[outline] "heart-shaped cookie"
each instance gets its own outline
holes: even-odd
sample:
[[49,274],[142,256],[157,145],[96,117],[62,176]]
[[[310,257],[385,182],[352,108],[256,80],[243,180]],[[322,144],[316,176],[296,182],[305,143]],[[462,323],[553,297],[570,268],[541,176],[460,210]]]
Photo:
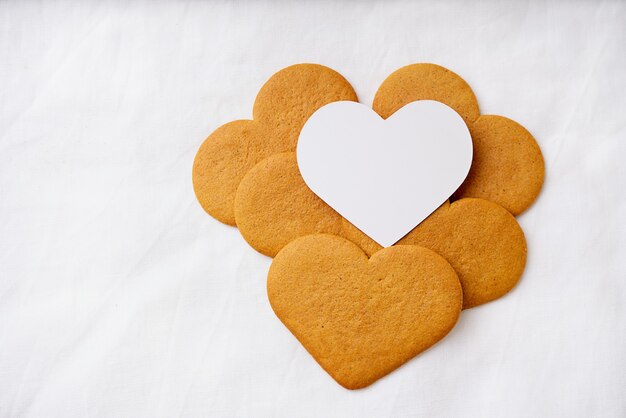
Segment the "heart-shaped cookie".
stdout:
[[309,188],[334,209],[383,247],[392,245],[405,235],[450,197],[467,176],[472,162],[472,139],[463,118],[451,108],[440,102],[425,100],[407,104],[385,120],[368,107],[354,102],[336,102],[323,106],[308,119],[301,131],[296,149],[298,165],[303,178]]
[[444,337],[455,325],[462,307],[462,290],[455,271],[443,258],[432,251],[418,246],[396,246],[379,251],[370,258],[357,246],[346,239],[334,235],[318,234],[298,238],[282,249],[273,261],[268,274],[267,289],[270,303],[277,316],[325,370],[340,384],[349,389],[362,388],[391,372]]
[[295,153],[289,152],[274,155],[262,161],[249,171],[240,183],[235,200],[235,210],[237,225],[244,239],[254,248],[263,254],[273,257],[287,244],[297,238],[306,235],[322,233],[340,235],[342,230],[342,218],[307,187],[298,171]]
[[[480,199],[465,198],[452,203],[446,202],[417,227],[399,241],[396,245],[420,245],[435,251],[449,262],[457,273],[463,288],[464,308],[471,308],[499,298],[508,292],[516,285],[524,270],[527,252],[526,242],[523,231],[515,219],[507,210],[492,202]],[[344,219],[342,235],[358,245],[369,255],[376,253],[381,247]]]

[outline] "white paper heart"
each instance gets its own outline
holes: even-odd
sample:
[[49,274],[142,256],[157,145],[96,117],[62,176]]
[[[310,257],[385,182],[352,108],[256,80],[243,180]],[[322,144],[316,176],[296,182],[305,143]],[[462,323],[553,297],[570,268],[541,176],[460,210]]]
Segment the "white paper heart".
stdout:
[[471,137],[463,118],[449,107],[439,102],[425,100],[409,103],[385,120],[368,107],[355,102],[341,101],[323,106],[310,117],[302,129],[297,146],[297,162],[304,181],[312,191],[354,225],[382,246],[387,247],[397,242],[442,204],[461,184],[469,172],[473,154]]

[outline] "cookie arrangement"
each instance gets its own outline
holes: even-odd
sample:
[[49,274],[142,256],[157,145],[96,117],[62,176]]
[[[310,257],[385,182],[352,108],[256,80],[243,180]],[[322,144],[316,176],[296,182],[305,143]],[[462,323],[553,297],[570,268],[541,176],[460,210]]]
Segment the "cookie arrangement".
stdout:
[[295,150],[301,129],[312,114],[322,106],[337,101],[358,101],[353,88],[340,74],[322,65],[300,64],[283,69],[270,78],[257,95],[253,109],[253,119],[230,122],[218,128],[202,143],[193,163],[193,186],[199,202],[207,213],[223,223],[237,227],[246,241],[259,252],[274,258],[268,274],[267,285],[269,301],[277,316],[317,361],[340,385],[353,390],[369,385],[442,339],[454,326],[462,309],[474,307],[501,297],[516,285],[526,264],[526,241],[515,217],[528,208],[539,194],[544,178],[544,160],[535,139],[523,126],[502,116],[480,114],[476,97],[466,82],[450,70],[434,64],[413,64],[395,71],[380,85],[371,108],[385,119],[410,102],[432,99],[451,107],[463,118],[471,135],[474,155],[468,177],[449,199],[392,247],[383,248],[336,212],[308,188],[299,172]]

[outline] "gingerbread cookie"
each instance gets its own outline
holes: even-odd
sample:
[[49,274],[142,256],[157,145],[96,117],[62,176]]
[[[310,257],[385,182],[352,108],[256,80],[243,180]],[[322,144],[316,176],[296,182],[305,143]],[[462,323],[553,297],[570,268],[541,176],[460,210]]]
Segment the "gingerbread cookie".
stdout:
[[499,204],[515,215],[520,214],[532,204],[538,195],[542,187],[544,178],[544,163],[541,151],[533,136],[522,126],[512,120],[501,116],[491,115],[481,115],[475,122],[469,125],[474,151],[472,165],[468,176],[452,198],[456,199],[467,197],[475,197],[489,200]]
[[471,88],[463,79],[453,72],[439,65],[423,63],[410,65],[400,68],[387,77],[378,89],[373,102],[373,110],[385,119],[408,103],[419,100],[433,100],[441,102],[449,106],[462,116],[467,124],[477,119],[480,113],[476,98]]
[[343,76],[327,67],[316,64],[298,64],[286,68],[273,75],[265,84],[258,94],[254,103],[253,112],[254,119],[270,127],[274,136],[273,140],[278,140],[284,143],[284,151],[294,151],[299,133],[306,120],[319,108],[326,104],[337,101],[357,101],[357,96],[352,87]]
[[271,306],[278,317],[325,370],[340,384],[349,389],[362,388],[391,372],[444,337],[456,324],[462,305],[462,291],[455,272],[448,262],[431,250],[417,246],[396,246],[381,250],[370,258],[356,245],[340,237],[331,235],[310,235],[295,240],[281,250],[273,261],[268,275],[267,288]]
[[404,105],[417,100],[436,100],[446,104],[455,110],[463,117],[469,128],[472,136],[474,149],[474,158],[471,171],[458,192],[453,198],[474,197],[490,200],[499,204],[515,215],[519,214],[529,207],[538,195],[543,183],[544,173],[543,157],[535,140],[529,132],[516,122],[500,116],[480,115],[477,101],[469,85],[460,77],[448,69],[432,64],[414,64],[403,67],[391,74],[378,89],[373,104],[373,109],[386,119]]
[[304,235],[319,233],[340,234],[342,226],[342,217],[324,202],[307,187],[298,170],[295,152],[274,155],[262,161],[249,171],[241,182],[236,195],[235,206],[236,223],[244,239],[259,252],[272,257],[282,248],[294,239]]
[[[502,296],[512,289],[518,281],[524,269],[526,260],[526,242],[523,232],[513,216],[503,208],[496,204],[486,200],[465,198],[451,204],[445,203],[395,245],[420,245],[435,251],[446,259],[456,271],[462,284],[464,296],[464,308],[469,308],[489,302]],[[373,254],[380,250],[380,246],[344,219],[343,236],[356,243],[368,254]]]
[[200,147],[194,160],[192,177],[196,197],[205,211],[218,220],[229,225],[235,225],[234,207],[235,193],[242,178],[256,163],[267,156],[283,151],[283,144],[268,140],[271,132],[265,126],[251,120],[240,120],[223,125],[211,134]]
[[255,119],[231,122],[219,128],[210,135],[199,149],[194,161],[192,175],[194,190],[201,205],[207,213],[226,224],[235,225],[234,204],[235,194],[239,183],[248,170],[264,158],[277,153],[294,150],[299,132],[306,119],[320,107],[333,101],[342,100],[356,101],[357,97],[352,87],[340,74],[326,67],[315,64],[298,64],[286,68],[273,75],[265,84],[258,94],[254,104],[253,114]]

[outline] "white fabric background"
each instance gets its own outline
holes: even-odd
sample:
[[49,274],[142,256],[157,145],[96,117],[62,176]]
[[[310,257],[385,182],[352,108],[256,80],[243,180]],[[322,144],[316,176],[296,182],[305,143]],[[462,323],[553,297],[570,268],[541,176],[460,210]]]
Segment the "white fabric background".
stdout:
[[[274,416],[613,417],[626,416],[626,198],[626,76],[626,3],[613,1],[565,2],[532,1],[332,2],[44,2],[0,2],[0,417]],[[216,127],[233,119],[249,118],[255,94],[271,73],[297,62],[319,62],[340,71],[354,85],[364,103],[370,104],[377,86],[393,70],[412,62],[436,62],[457,71],[475,90],[483,113],[505,114],[526,126],[536,137],[544,153],[547,170],[545,188],[535,205],[519,219],[529,243],[528,265],[520,284],[503,299],[463,313],[459,324],[443,342],[369,388],[351,393],[330,379],[274,316],[265,295],[265,279],[270,260],[251,249],[235,230],[206,216],[194,198],[190,175],[193,157],[202,140]]]

